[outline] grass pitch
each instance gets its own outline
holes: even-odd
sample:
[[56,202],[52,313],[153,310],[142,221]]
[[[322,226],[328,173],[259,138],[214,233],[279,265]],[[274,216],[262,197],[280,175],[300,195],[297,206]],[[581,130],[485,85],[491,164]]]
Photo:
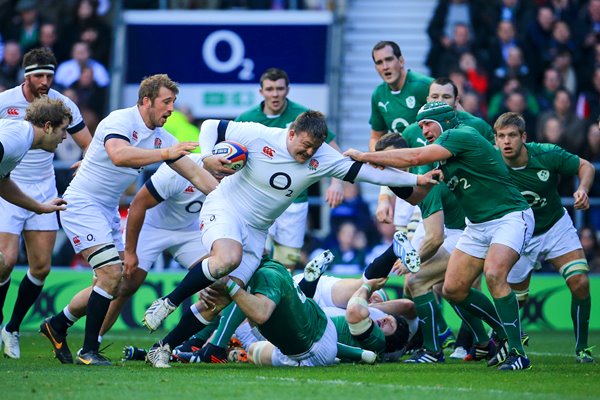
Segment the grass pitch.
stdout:
[[[163,331],[150,335],[144,330],[106,335],[105,344],[114,343],[105,352],[114,362],[114,367],[88,367],[72,365],[62,365],[54,359],[46,339],[37,333],[23,332],[21,339],[21,360],[0,359],[0,398],[9,400],[18,399],[145,399],[227,399],[294,400],[317,399],[338,400],[371,399],[375,400],[474,399],[538,399],[542,400],[585,399],[600,399],[600,364],[584,365],[575,363],[573,348],[574,339],[571,332],[532,332],[528,353],[534,368],[528,371],[502,372],[489,368],[482,362],[466,362],[451,360],[439,365],[410,365],[399,363],[380,364],[372,366],[347,364],[324,368],[272,368],[241,364],[212,365],[206,364],[172,364],[173,368],[166,370],[154,369],[141,362],[121,362],[121,350],[124,345],[148,346],[163,336]],[[68,338],[72,351],[82,343],[82,334],[74,331]],[[600,343],[600,331],[591,332],[589,343]]]

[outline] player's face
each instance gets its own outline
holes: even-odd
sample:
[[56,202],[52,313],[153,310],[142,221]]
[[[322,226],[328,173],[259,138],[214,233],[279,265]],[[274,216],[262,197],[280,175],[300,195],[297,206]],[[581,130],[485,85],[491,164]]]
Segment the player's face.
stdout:
[[264,111],[266,115],[279,115],[285,106],[289,88],[286,84],[285,79],[279,79],[275,81],[269,80],[264,80],[261,87],[260,92],[264,99]]
[[296,132],[295,130],[289,129],[287,147],[290,155],[299,163],[304,163],[313,157],[313,156],[321,145],[323,143],[306,132]]
[[29,75],[25,77],[25,85],[27,86],[27,90],[35,97],[37,98],[43,95],[47,95],[50,88],[53,82],[54,74],[48,73],[35,73]]
[[151,104],[148,110],[148,115],[151,126],[150,128],[153,129],[163,126],[168,118],[174,110],[174,103],[176,99],[175,93],[164,87],[160,87],[158,96]]
[[449,105],[454,109],[456,109],[456,103],[457,99],[454,95],[453,88],[451,84],[441,85],[435,83],[430,85],[428,97],[426,102],[437,101],[442,101]]
[[526,137],[525,133],[521,134],[516,126],[507,126],[496,131],[495,138],[496,145],[501,151],[503,157],[509,159],[514,159],[519,157],[523,150]]
[[404,72],[404,59],[402,56],[398,57],[394,56],[393,49],[389,46],[385,46],[384,48],[374,51],[373,54],[375,65],[377,71],[381,77],[388,85],[393,90],[400,90],[399,86]]
[[429,143],[433,143],[441,134],[441,126],[437,122],[433,121],[429,121],[425,120],[420,122],[419,125],[421,127],[423,135]]
[[397,329],[397,322],[395,318],[389,315],[386,316],[377,320],[376,322],[384,334],[384,336],[389,336],[395,333]]
[[64,119],[62,124],[56,127],[51,127],[48,122],[44,127],[45,135],[44,140],[41,148],[46,151],[50,152],[54,152],[59,144],[67,137],[67,133],[66,129],[69,123],[68,119]]

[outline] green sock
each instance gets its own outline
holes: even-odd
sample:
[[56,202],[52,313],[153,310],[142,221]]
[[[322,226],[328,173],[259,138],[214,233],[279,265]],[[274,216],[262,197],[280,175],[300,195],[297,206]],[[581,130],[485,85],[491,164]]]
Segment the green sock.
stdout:
[[482,320],[488,324],[501,338],[505,338],[504,330],[498,312],[491,301],[481,291],[471,288],[467,297],[461,302],[456,304],[478,318]]
[[358,362],[362,361],[362,357],[363,349],[359,347],[355,347],[337,342],[337,358],[343,361]]
[[483,324],[482,320],[474,315],[466,308],[461,305],[450,302],[454,309],[465,325],[473,334],[473,344],[481,345],[485,345],[489,341],[489,337]]
[[512,290],[507,296],[500,298],[494,298],[494,303],[503,325],[508,339],[509,349],[516,349],[519,353],[523,355],[525,354],[521,340],[521,328],[519,308],[515,293]]
[[231,303],[223,310],[219,322],[218,327],[210,343],[221,348],[227,348],[229,341],[237,329],[246,317],[235,303]]
[[217,329],[219,320],[218,318],[214,318],[210,323],[209,325],[208,325],[192,337],[198,339],[199,339],[205,342],[207,341],[216,329]]
[[413,299],[415,304],[423,338],[423,347],[430,351],[437,352],[439,351],[438,340],[437,319],[435,310],[439,310],[433,292],[429,292],[424,295],[417,296]]
[[583,350],[588,348],[588,341],[589,321],[591,310],[591,298],[589,295],[587,298],[582,300],[572,297],[571,310],[571,316],[573,324],[576,342],[576,352]]
[[442,309],[442,300],[437,301],[437,298],[436,300],[435,315],[437,326],[438,324],[438,329],[439,333],[443,333],[444,332],[449,328],[443,316]]

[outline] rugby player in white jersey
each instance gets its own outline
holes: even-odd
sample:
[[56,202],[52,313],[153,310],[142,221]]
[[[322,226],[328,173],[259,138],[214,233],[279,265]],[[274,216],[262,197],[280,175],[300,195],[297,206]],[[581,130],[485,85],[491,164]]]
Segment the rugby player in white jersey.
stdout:
[[208,193],[216,187],[217,181],[186,155],[198,145],[194,142],[177,143],[176,139],[162,128],[174,108],[178,87],[167,75],[159,74],[144,79],[140,85],[137,104],[132,107],[114,111],[100,123],[89,149],[85,156],[77,174],[65,192],[65,197],[69,204],[69,209],[60,215],[63,227],[76,252],[86,258],[94,272],[93,285],[76,294],[70,304],[58,314],[45,320],[39,329],[50,341],[57,357],[62,363],[72,363],[72,356],[66,344],[66,332],[76,319],[87,313],[84,343],[77,355],[76,363],[86,365],[111,365],[110,361],[100,354],[98,336],[111,301],[117,293],[123,272],[122,253],[124,249],[120,230],[118,208],[120,196],[137,178],[145,166],[164,160],[202,192]]
[[[28,272],[21,282],[11,318],[2,331],[2,337],[5,347],[5,353],[8,357],[17,358],[20,352],[18,332],[23,319],[40,294],[45,280],[50,271],[52,251],[55,243],[58,226],[57,216],[51,213],[38,214],[0,199],[0,215],[4,216],[0,221],[0,251],[4,254],[5,260],[0,266],[0,325],[3,319],[2,310],[10,283],[10,276],[18,256],[21,233],[25,242],[29,267]],[[51,88],[57,61],[52,52],[46,49],[33,49],[25,54],[22,63],[24,70],[24,83],[13,88],[0,93],[0,119],[23,120],[26,114],[26,110],[32,101],[45,95],[52,99],[60,99],[71,111],[72,119],[66,130],[84,152],[91,141],[91,135],[82,118],[78,107],[69,99]],[[46,202],[57,197],[57,193],[53,163],[53,154],[42,149],[34,149],[29,151],[12,173],[11,178],[20,189],[39,202]]]
[[[144,315],[144,323],[151,331],[156,330],[165,318],[186,298],[230,273],[236,285],[245,285],[259,265],[269,226],[289,205],[300,192],[323,177],[334,177],[352,182],[361,181],[394,186],[434,185],[440,171],[432,171],[425,175],[416,175],[393,169],[379,169],[360,163],[355,163],[344,157],[324,142],[327,134],[327,127],[323,114],[315,111],[306,111],[298,116],[289,129],[269,128],[256,123],[241,123],[213,120],[207,120],[202,125],[200,141],[205,168],[216,174],[221,174],[227,169],[222,165],[229,162],[226,158],[212,155],[211,151],[216,142],[223,140],[235,140],[248,148],[248,164],[236,174],[224,178],[218,188],[208,196],[200,214],[202,239],[206,249],[210,249],[210,257],[204,259],[198,267],[191,269],[173,292],[154,302]],[[171,349],[162,349],[165,353]]]

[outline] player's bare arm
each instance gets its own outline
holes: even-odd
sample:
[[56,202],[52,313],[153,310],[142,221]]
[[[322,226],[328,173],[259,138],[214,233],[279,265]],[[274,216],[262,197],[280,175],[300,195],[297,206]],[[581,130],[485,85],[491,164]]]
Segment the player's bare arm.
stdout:
[[376,144],[379,140],[385,133],[384,131],[379,131],[371,130],[371,135],[369,141],[369,151],[375,151],[375,146]]
[[181,156],[191,154],[189,153],[199,145],[195,142],[182,142],[170,147],[159,149],[145,149],[132,146],[127,140],[113,137],[107,140],[105,144],[105,148],[109,157],[115,166],[121,167],[140,168],[158,162],[170,160],[174,160]]
[[198,190],[207,195],[215,189],[219,182],[205,169],[201,167],[191,159],[188,157],[181,157],[180,159],[168,165],[172,168],[172,169],[192,183]]
[[423,220],[424,227],[426,233],[419,249],[419,255],[421,259],[421,264],[422,264],[429,259],[434,256],[444,241],[444,215],[443,211],[439,211],[432,214]]
[[344,155],[348,156],[357,161],[366,162],[377,165],[399,168],[408,168],[428,164],[433,162],[445,160],[451,157],[452,153],[443,147],[435,144],[432,144],[424,147],[387,150],[376,152],[364,152],[354,149],[345,150]]
[[138,243],[139,235],[143,225],[145,218],[146,211],[160,203],[150,193],[146,186],[143,186],[135,196],[130,205],[129,210],[126,227],[126,238],[124,260],[124,275],[126,279],[130,278],[138,266],[139,261],[136,252]]
[[580,162],[578,172],[578,177],[580,182],[577,191],[573,194],[574,200],[574,208],[578,210],[587,210],[589,207],[589,201],[588,194],[591,187],[593,183],[595,175],[595,168],[591,163],[584,159],[580,158]]
[[[73,134],[71,136],[75,142],[80,148],[82,151],[82,156],[85,154],[92,140],[92,136],[87,126],[84,126],[84,128]],[[71,165],[69,169],[73,169],[75,174],[80,165],[83,160],[78,160]]]
[[56,198],[45,203],[41,203],[28,196],[23,192],[20,189],[8,176],[0,180],[0,196],[7,201],[18,206],[34,212],[38,214],[50,213],[58,211],[62,211],[66,210],[66,201],[60,198]]
[[[236,303],[242,312],[246,315],[248,319],[259,325],[261,325],[268,321],[276,307],[276,304],[269,298],[261,294],[253,295],[241,288],[231,295],[232,300]],[[227,284],[230,285],[233,281],[228,278]]]

